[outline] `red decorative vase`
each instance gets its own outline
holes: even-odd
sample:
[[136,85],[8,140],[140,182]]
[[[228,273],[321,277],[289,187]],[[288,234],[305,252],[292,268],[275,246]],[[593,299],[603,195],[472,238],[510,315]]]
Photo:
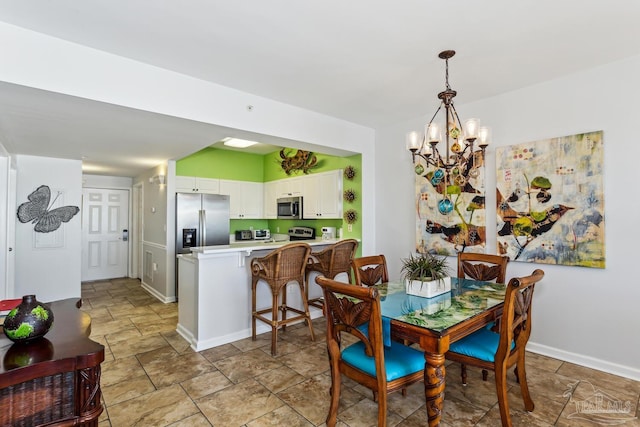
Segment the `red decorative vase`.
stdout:
[[3,330],[6,336],[11,340],[15,342],[27,342],[43,336],[48,332],[52,325],[54,318],[53,313],[47,305],[38,301],[34,295],[25,295],[19,305],[8,313],[4,321]]

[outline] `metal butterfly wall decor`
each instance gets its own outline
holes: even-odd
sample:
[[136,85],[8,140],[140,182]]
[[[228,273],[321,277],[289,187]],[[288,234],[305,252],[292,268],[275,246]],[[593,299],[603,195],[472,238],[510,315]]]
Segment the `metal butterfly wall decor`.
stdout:
[[20,222],[25,223],[30,222],[35,223],[34,231],[42,233],[47,233],[55,231],[61,226],[62,222],[69,222],[79,211],[79,207],[75,206],[64,206],[49,210],[53,205],[61,193],[59,192],[54,200],[50,204],[51,190],[47,185],[42,185],[28,196],[29,202],[25,202],[18,207],[17,215]]

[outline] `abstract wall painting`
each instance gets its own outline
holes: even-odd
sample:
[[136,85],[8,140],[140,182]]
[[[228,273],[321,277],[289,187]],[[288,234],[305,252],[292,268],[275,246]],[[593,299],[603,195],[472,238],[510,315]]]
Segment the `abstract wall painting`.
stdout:
[[508,255],[511,260],[539,263],[600,268],[605,268],[605,227],[603,183],[603,131],[597,131],[505,147],[496,147],[496,163],[497,245],[499,253]]
[[[416,161],[415,167],[416,177],[415,183],[416,231],[416,250],[421,253],[431,253],[454,256],[459,252],[465,252],[484,253],[486,240],[485,191],[485,170],[482,157],[478,154],[473,161],[474,167],[456,167],[445,173],[446,179],[438,179],[437,171],[427,169],[423,163]],[[442,200],[445,187],[453,206],[453,210],[448,214],[441,214],[438,208],[438,202]],[[443,169],[437,169],[442,173]]]

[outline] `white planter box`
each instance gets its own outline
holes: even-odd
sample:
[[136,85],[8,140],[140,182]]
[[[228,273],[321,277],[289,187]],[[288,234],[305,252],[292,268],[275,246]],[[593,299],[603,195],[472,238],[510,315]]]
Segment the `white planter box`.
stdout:
[[406,288],[406,293],[410,295],[414,295],[427,298],[431,298],[445,293],[451,291],[451,277],[446,277],[442,279],[433,281],[406,280],[405,284]]

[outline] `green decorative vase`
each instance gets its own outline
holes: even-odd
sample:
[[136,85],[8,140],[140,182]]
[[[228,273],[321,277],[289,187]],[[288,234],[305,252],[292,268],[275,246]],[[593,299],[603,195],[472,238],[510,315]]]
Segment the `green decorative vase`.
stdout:
[[52,326],[54,318],[53,313],[47,305],[41,302],[37,301],[35,295],[25,295],[20,305],[9,312],[4,321],[3,330],[6,336],[11,340],[15,342],[27,342],[44,336]]

